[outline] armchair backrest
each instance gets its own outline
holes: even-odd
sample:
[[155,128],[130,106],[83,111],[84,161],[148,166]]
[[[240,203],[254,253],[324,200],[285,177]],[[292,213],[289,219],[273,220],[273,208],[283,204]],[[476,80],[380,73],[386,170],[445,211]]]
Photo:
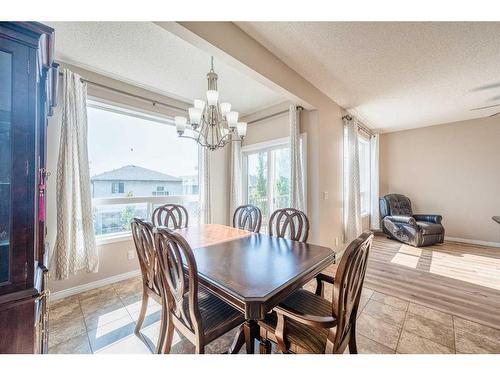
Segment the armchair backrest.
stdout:
[[247,204],[238,207],[235,211],[233,217],[233,227],[236,228],[247,230],[252,232],[259,233],[261,227],[262,219],[262,215],[261,210],[257,207],[253,205]]
[[413,214],[411,203],[409,198],[401,194],[388,194],[381,198],[380,199],[380,218],[382,219],[386,216],[412,216]]
[[355,321],[366,271],[368,257],[374,235],[371,231],[366,231],[350,243],[343,255],[335,275],[332,301],[333,313],[337,318],[337,326],[334,343],[334,353],[344,343],[351,332],[352,325]]
[[274,211],[269,220],[268,235],[275,236],[301,242],[307,242],[309,231],[309,221],[307,215],[302,211],[292,208],[282,208]]
[[158,295],[160,295],[159,279],[157,273],[157,259],[155,247],[154,245],[153,224],[142,220],[138,218],[134,218],[131,222],[131,229],[135,246],[137,253],[143,280],[144,285]]
[[188,226],[188,219],[189,217],[187,209],[184,206],[176,204],[166,204],[157,208],[153,211],[152,218],[152,222],[155,227],[163,226],[167,227],[171,229],[177,229],[184,228]]
[[156,227],[154,230],[154,237],[157,253],[162,296],[166,299],[169,312],[174,320],[174,324],[181,324],[196,335],[203,331],[202,326],[201,314],[199,309],[198,298],[198,276],[197,267],[194,255],[190,246],[184,238],[179,234],[165,227]]

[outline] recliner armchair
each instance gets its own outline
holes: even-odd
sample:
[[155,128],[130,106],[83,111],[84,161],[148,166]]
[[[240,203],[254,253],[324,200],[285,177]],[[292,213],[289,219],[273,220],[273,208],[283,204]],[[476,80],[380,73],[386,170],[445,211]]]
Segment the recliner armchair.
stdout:
[[439,243],[443,243],[445,230],[441,223],[442,219],[442,215],[417,214],[413,214],[410,199],[404,195],[398,194],[389,194],[379,199],[380,207],[381,228],[386,235],[399,241],[416,247],[427,246]]

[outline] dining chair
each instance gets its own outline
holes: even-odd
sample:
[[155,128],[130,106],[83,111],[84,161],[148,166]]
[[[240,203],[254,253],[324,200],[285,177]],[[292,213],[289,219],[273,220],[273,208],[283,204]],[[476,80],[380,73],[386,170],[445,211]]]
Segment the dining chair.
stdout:
[[177,229],[184,228],[188,226],[188,221],[189,217],[187,209],[184,206],[176,204],[165,204],[155,209],[152,214],[152,222],[155,227],[162,226],[167,227],[171,229]]
[[299,210],[292,208],[281,208],[283,209],[278,209],[273,212],[269,220],[269,235],[285,238],[285,237],[295,241],[306,242],[309,234],[309,221],[305,213]]
[[[162,301],[160,292],[159,279],[157,273],[157,260],[154,245],[153,225],[138,218],[133,218],[131,224],[131,229],[141,271],[142,277],[142,297],[141,308],[134,332],[137,336],[141,337],[140,331],[144,322],[147,310],[149,297],[153,298],[158,304],[162,305]],[[157,346],[157,352],[159,352],[161,343],[159,339]]]
[[244,229],[255,233],[259,233],[261,227],[262,219],[262,215],[261,210],[257,207],[251,204],[247,204],[238,207],[235,211],[233,217],[233,228]]
[[[174,328],[184,335],[187,339],[195,345],[197,355],[205,352],[206,345],[236,327],[240,326],[240,331],[245,320],[243,314],[222,300],[205,290],[199,287],[198,274],[195,258],[190,246],[181,235],[165,227],[158,227],[153,230],[158,259],[159,271],[161,282],[161,292],[164,307],[162,313],[163,331],[160,335],[164,341],[162,345],[163,353],[169,353],[171,349]],[[233,353],[237,353],[243,345],[244,340],[234,348]],[[183,275],[187,272],[187,278]]]
[[350,354],[357,354],[356,333],[356,318],[366,270],[368,256],[373,238],[373,234],[368,230],[349,244],[342,257],[334,277],[324,281],[333,283],[332,302],[304,289],[300,289],[290,295],[259,323],[261,340],[260,345],[260,353],[269,354],[271,350],[271,341],[275,343],[280,351],[284,353],[309,353],[342,354],[348,346]]

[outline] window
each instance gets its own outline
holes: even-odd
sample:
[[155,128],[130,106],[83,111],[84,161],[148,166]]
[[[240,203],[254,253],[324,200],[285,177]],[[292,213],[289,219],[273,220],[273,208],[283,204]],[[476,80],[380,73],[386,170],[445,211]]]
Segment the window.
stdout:
[[370,212],[370,144],[368,140],[360,136],[358,141],[359,153],[359,161],[360,183],[361,212],[362,215],[368,215]]
[[163,204],[169,203],[182,204],[187,208],[191,222],[196,223],[199,215],[198,180],[198,146],[194,141],[178,137],[172,120],[98,102],[88,101],[88,144],[94,229],[97,236],[129,234],[130,222],[134,216],[150,220],[153,209]]
[[[243,147],[243,195],[244,201],[260,208],[263,216],[262,227],[264,233],[267,229],[267,224],[270,216],[275,209],[290,207],[290,147],[288,138],[284,138],[275,141],[267,142]],[[305,155],[304,150],[304,140],[305,134],[301,138],[301,154]],[[303,156],[303,175],[306,176],[305,161]]]
[[111,193],[114,194],[124,193],[124,183],[122,182],[113,182],[112,185],[112,189]]
[[157,186],[156,189],[156,191],[153,191],[152,194],[154,196],[168,196],[169,194],[169,192],[165,190],[165,187],[163,186]]

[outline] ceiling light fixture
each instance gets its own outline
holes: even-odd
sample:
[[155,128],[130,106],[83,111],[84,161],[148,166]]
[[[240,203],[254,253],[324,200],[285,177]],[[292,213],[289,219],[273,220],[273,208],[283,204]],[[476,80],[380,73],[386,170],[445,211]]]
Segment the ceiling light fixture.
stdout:
[[199,143],[202,147],[206,147],[211,150],[215,150],[223,147],[230,142],[234,141],[241,142],[246,135],[247,127],[247,122],[238,122],[238,112],[232,111],[230,103],[224,102],[220,103],[217,85],[218,77],[213,68],[213,56],[211,59],[211,69],[207,75],[208,85],[208,89],[206,95],[207,100],[195,99],[193,106],[188,110],[189,120],[183,116],[175,116],[175,122],[176,128],[179,136],[193,139]]

